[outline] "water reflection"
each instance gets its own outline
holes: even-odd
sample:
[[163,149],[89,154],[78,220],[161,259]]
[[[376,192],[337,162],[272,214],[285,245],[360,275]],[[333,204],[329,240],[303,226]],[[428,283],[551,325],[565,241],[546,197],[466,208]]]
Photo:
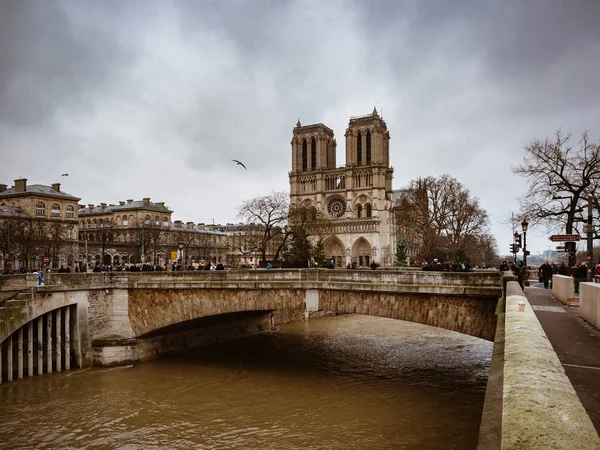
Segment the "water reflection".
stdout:
[[433,328],[399,321],[362,316],[343,316],[283,326],[279,332],[260,335],[126,368],[98,369],[41,377],[0,386],[2,447],[7,448],[116,448],[139,449],[177,448],[218,449],[400,449],[475,448],[492,345],[488,342]]

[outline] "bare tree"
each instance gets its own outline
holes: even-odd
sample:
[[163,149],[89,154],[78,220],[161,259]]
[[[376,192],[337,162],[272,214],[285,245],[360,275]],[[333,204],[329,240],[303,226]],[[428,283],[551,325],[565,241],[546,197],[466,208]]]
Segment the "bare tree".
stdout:
[[[581,139],[573,147],[570,134],[564,134],[559,130],[552,139],[535,140],[525,147],[525,155],[521,164],[513,167],[513,172],[528,179],[528,190],[520,199],[520,218],[526,219],[532,224],[544,224],[550,229],[560,229],[564,223],[567,235],[573,233],[574,229],[578,232],[575,222],[584,221],[589,198],[598,212],[599,205],[600,167],[600,149],[598,145],[591,143],[587,132],[583,133]],[[599,237],[596,231],[595,238]]]
[[273,260],[279,259],[279,256],[286,244],[289,233],[286,226],[289,215],[289,193],[282,191],[274,191],[270,194],[245,201],[240,207],[238,211],[238,216],[243,219],[249,224],[256,223],[261,231],[261,238],[258,247],[262,261],[267,261],[267,253],[271,255]]
[[443,175],[437,178],[431,177],[412,180],[402,192],[395,208],[398,234],[405,237],[408,247],[413,250],[413,257],[429,260],[435,257],[468,260],[473,248],[478,245],[478,238],[486,233],[488,228],[488,217],[486,211],[481,208],[477,199],[472,197],[469,192],[459,181],[448,175]]

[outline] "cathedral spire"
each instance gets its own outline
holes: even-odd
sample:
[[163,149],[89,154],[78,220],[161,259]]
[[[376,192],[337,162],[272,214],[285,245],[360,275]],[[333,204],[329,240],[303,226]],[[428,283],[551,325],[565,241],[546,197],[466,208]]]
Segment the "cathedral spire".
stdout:
[[299,119],[298,120],[296,126],[297,128],[301,127],[301,123]]
[[378,116],[378,113],[375,106],[372,113],[373,116]]

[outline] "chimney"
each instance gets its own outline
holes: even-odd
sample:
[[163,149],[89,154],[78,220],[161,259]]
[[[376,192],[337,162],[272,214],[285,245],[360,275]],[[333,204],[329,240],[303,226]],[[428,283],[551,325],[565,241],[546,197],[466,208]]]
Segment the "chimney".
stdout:
[[194,223],[192,222],[186,222],[186,226],[190,229],[193,229]]
[[181,227],[182,223],[182,221],[180,220],[176,220],[175,222],[175,226],[177,227]]
[[21,179],[14,180],[15,184],[15,192],[18,193],[22,193],[26,192],[26,189],[27,179],[23,178]]
[[51,188],[57,192],[60,192],[60,188],[61,184],[59,183],[54,183],[51,186],[53,187]]
[[88,208],[91,210],[92,209],[94,209],[95,205],[93,204],[88,204]]
[[119,201],[119,205],[121,206],[125,205],[125,201]]
[[100,205],[102,208],[106,208],[107,204],[105,203],[101,203]]
[[84,204],[78,204],[78,209],[82,209],[86,207]]
[[150,198],[143,198],[143,204],[145,205],[149,205],[150,203]]
[[127,204],[131,204],[133,201],[133,199],[128,199],[127,202]]
[[0,184],[0,192],[4,192],[7,188],[7,185],[5,184]]
[[164,208],[165,202],[156,202],[155,204],[159,207]]

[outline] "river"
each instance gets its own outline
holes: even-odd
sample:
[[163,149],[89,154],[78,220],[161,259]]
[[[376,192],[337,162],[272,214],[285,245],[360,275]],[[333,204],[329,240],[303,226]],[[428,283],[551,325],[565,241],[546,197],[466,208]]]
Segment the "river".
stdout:
[[106,369],[97,368],[43,376],[0,385],[0,448],[15,449],[328,449],[475,449],[492,349],[490,342],[418,324],[366,316],[347,315],[281,326],[278,332],[258,335],[132,366]]

